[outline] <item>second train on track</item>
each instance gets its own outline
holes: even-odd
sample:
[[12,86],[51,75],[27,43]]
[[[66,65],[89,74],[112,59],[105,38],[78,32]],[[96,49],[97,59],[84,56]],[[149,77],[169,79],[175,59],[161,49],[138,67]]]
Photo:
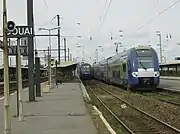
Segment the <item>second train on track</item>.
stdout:
[[158,57],[156,52],[153,48],[149,46],[139,45],[121,53],[103,60],[98,63],[94,64],[93,68],[94,72],[94,77],[97,79],[105,81],[109,83],[111,83],[119,85],[123,85],[126,89],[139,90],[154,90],[158,86],[160,81],[159,64]]

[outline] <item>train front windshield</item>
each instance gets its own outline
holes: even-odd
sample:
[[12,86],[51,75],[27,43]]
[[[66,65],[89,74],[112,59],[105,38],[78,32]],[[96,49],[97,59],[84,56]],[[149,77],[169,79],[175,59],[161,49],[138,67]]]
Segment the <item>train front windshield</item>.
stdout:
[[138,67],[141,68],[145,69],[152,68],[153,68],[153,58],[152,54],[150,50],[138,50],[136,51],[137,53],[138,63]]
[[82,69],[83,72],[89,72],[90,70],[90,66],[83,66]]

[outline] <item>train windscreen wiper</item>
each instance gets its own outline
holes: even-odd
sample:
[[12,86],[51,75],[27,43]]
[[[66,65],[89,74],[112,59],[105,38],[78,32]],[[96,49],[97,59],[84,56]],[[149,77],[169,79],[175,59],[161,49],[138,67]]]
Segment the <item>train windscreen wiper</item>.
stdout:
[[143,68],[143,69],[147,70],[147,68],[143,65],[141,61],[139,61],[139,62]]
[[[144,68],[143,69],[147,70],[147,69],[142,63],[140,59],[139,60],[140,65]],[[140,57],[137,52],[136,53],[138,57]]]

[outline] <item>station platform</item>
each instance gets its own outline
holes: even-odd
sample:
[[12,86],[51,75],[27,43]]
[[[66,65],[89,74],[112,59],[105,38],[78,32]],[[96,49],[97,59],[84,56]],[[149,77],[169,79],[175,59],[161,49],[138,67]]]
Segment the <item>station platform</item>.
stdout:
[[161,88],[169,90],[176,90],[180,92],[180,79],[162,79],[161,77],[160,82],[160,83],[158,87]]
[[180,77],[176,77],[168,76],[160,76],[161,79],[172,80],[180,80]]
[[[28,102],[28,90],[24,90],[22,94],[24,102],[23,105],[24,109],[24,120],[23,122],[19,122],[17,117],[13,116],[16,115],[16,95],[12,95],[11,98],[11,113],[12,121],[11,134],[97,134],[97,132],[92,120],[91,116],[86,108],[82,93],[80,88],[80,84],[78,83],[63,83],[57,88],[52,89],[49,93],[44,93],[42,97],[36,98],[37,102],[31,102],[33,103]],[[0,134],[4,134],[4,130],[3,123],[4,125],[3,112],[4,112],[3,105],[3,100],[0,100]]]

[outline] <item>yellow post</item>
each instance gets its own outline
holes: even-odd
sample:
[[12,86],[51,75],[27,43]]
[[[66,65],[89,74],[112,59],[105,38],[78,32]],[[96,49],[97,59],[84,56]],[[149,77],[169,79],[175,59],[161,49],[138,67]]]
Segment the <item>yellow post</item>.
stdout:
[[18,59],[17,57],[18,61],[18,67],[17,65],[18,69],[18,89],[19,97],[18,95],[19,99],[18,97],[19,103],[19,121],[23,121],[23,117],[24,119],[23,114],[23,102],[21,97],[22,85],[22,81],[21,66],[21,60],[20,45],[20,40],[18,37],[17,46],[17,53]]
[[7,35],[7,21],[6,4],[6,0],[3,0],[3,38],[4,54],[4,134],[9,134],[11,133],[11,129],[10,114],[10,110],[9,106],[10,108],[9,101],[9,75],[8,68],[9,70],[8,61],[8,56]]

